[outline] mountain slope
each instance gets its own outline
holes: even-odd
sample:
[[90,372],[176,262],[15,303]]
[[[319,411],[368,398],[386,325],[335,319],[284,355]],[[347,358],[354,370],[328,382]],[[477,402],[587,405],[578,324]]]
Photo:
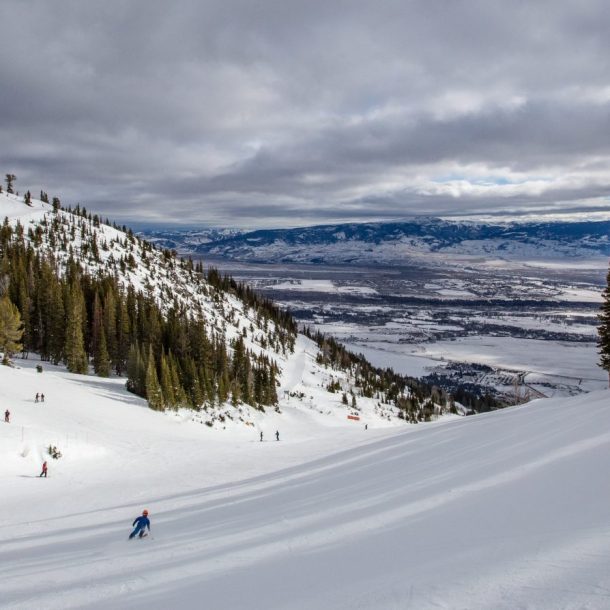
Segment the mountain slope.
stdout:
[[[271,434],[281,421],[281,442],[258,442],[258,428],[223,437],[194,422],[142,408],[142,401],[129,395],[115,381],[83,378],[52,368],[41,375],[28,366],[22,370],[0,367],[1,405],[13,408],[13,423],[0,425],[0,491],[4,500],[0,515],[0,556],[3,565],[2,608],[207,608],[223,609],[390,608],[515,609],[608,608],[610,584],[607,465],[610,455],[610,426],[607,390],[576,399],[546,400],[484,415],[405,429],[361,429],[290,406],[290,398],[281,404],[284,417],[269,421]],[[63,459],[50,462],[50,479],[37,479],[41,449],[51,437],[62,443]],[[145,505],[151,512],[153,538],[126,542],[131,522]],[[48,398],[44,405],[33,404],[22,388],[42,388]],[[290,382],[301,378],[294,369]]]
[[[139,240],[130,233],[95,220],[79,211],[60,210],[55,213],[50,204],[32,198],[31,206],[26,206],[19,197],[3,193],[0,197],[0,219],[8,218],[8,224],[15,228],[20,224],[23,229],[23,240],[32,245],[41,253],[53,256],[59,264],[60,269],[64,270],[72,256],[92,275],[103,273],[118,274],[123,285],[151,295],[160,306],[166,310],[175,302],[192,310],[200,310],[208,322],[210,329],[224,327],[228,340],[240,334],[242,324],[252,324],[260,328],[253,311],[248,310],[241,301],[230,294],[223,294],[221,302],[214,298],[216,291],[202,278],[197,276],[189,266],[173,257],[169,252],[152,248],[147,242]],[[248,347],[257,349],[254,342],[246,340]],[[61,241],[66,233],[70,239],[66,242]],[[51,230],[38,233],[41,228]],[[55,236],[50,238],[49,232]]]
[[[131,231],[112,226],[81,208],[63,210],[38,200],[27,205],[13,194],[0,197],[0,214],[7,215],[0,229],[0,270],[7,295],[18,307],[25,325],[24,351],[38,353],[44,361],[65,362],[71,372],[87,373],[91,362],[99,376],[126,375],[129,389],[146,398],[153,409],[189,407],[197,411],[215,411],[206,422],[209,426],[234,418],[247,425],[249,408],[262,409],[277,405],[277,378],[290,363],[298,336],[296,324],[290,315],[244,286],[210,268],[206,275],[202,267],[136,237]],[[318,386],[338,396],[341,413],[348,408],[374,412],[381,418],[397,416],[414,422],[432,419],[451,408],[449,397],[415,380],[377,369],[323,337],[316,337],[318,346],[301,335],[300,340],[309,343],[313,355],[308,366],[319,374]]]

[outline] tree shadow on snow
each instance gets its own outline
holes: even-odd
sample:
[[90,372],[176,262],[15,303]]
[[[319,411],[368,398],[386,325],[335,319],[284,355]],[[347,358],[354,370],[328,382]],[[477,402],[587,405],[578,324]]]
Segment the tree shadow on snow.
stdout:
[[146,401],[142,398],[134,394],[130,394],[124,387],[114,384],[102,381],[98,381],[90,376],[86,376],[81,379],[71,379],[72,382],[86,386],[92,389],[94,394],[101,397],[109,399],[113,401],[136,406],[148,408]]

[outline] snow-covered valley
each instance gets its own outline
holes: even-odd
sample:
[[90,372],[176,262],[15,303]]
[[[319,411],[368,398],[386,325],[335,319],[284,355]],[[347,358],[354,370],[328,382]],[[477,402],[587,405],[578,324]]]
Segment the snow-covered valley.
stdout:
[[608,220],[602,215],[594,219],[584,214],[567,217],[467,221],[463,219],[412,218],[403,222],[330,225],[218,235],[215,241],[193,246],[197,231],[151,231],[150,236],[182,251],[201,255],[203,262],[221,268],[288,308],[299,322],[336,337],[378,366],[391,366],[402,373],[423,377],[453,393],[463,381],[510,402],[516,382],[533,396],[567,396],[605,387],[605,375],[596,369],[597,316],[608,265]]
[[606,387],[606,375],[597,367],[596,328],[607,260],[581,261],[579,265],[552,266],[487,260],[464,268],[458,261],[447,259],[444,267],[417,264],[402,268],[374,267],[252,264],[215,259],[211,263],[254,287],[290,310],[299,322],[336,337],[377,366],[390,366],[400,373],[423,377],[452,391],[464,381],[506,397],[513,395],[515,382],[528,385],[533,396],[567,396]]
[[[157,413],[122,388],[122,380],[77,376],[45,364],[43,373],[37,373],[33,361],[17,361],[18,368],[0,367],[0,407],[11,409],[11,424],[0,424],[0,552],[3,568],[0,606],[4,608],[320,608],[415,608],[420,609],[607,608],[610,600],[610,493],[605,466],[610,458],[610,394],[605,390],[570,399],[544,400],[479,416],[444,418],[432,424],[410,425],[370,414],[357,423],[328,410],[298,348],[282,389],[296,389],[314,397],[318,410],[287,396],[280,401],[281,413],[270,413],[248,425],[212,429],[181,413]],[[144,540],[126,541],[132,521],[145,506],[150,512],[152,535]],[[44,455],[49,443],[63,451],[59,461]],[[42,459],[49,460],[49,479],[38,478]],[[34,403],[35,392],[45,393],[45,403]]]

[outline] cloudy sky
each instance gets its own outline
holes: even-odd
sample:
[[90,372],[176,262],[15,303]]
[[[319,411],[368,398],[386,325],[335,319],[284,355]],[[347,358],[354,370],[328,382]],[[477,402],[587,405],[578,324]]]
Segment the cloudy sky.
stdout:
[[587,210],[610,211],[610,11],[606,0],[551,1],[371,0],[271,0],[125,1],[1,0],[0,11],[0,171],[16,173],[18,189],[44,190],[120,221],[243,227],[292,226],[327,222],[394,219],[416,214],[481,214]]

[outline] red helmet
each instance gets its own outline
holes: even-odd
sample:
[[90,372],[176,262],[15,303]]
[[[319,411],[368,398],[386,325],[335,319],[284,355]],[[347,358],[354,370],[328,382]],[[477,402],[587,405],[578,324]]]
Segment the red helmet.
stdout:
[[144,509],[142,514],[145,516],[148,515],[148,510],[146,509]]

